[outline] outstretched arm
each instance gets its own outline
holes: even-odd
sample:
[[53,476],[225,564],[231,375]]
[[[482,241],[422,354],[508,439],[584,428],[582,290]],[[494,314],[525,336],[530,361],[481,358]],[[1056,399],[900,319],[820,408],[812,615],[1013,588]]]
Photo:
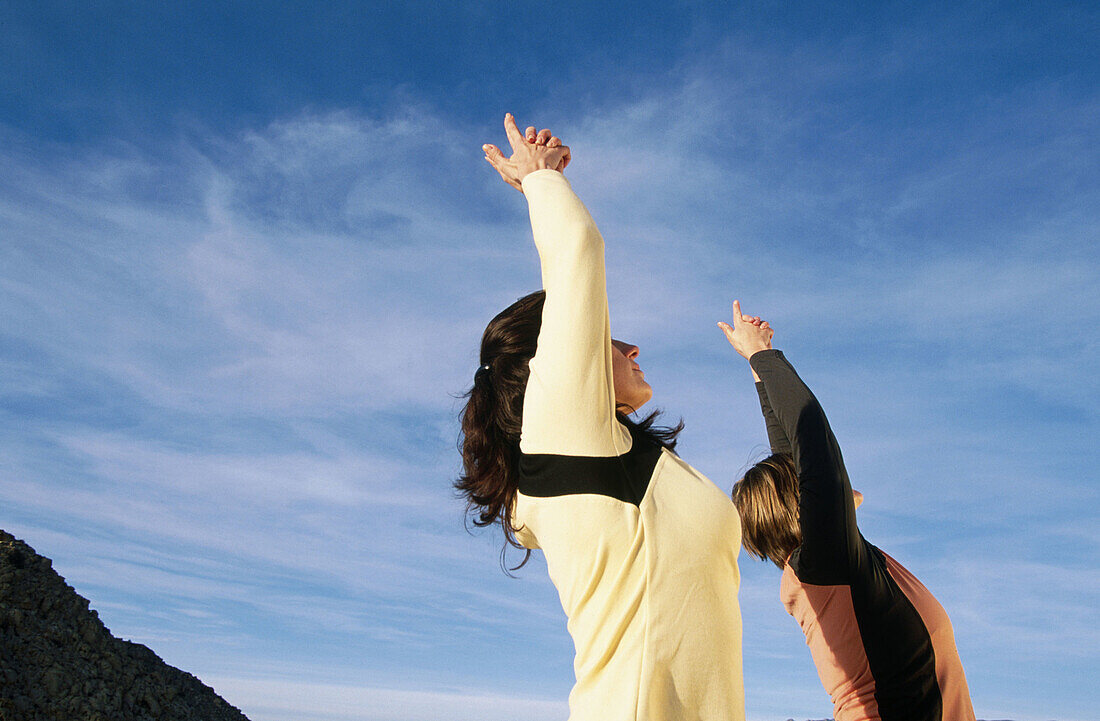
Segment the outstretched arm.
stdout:
[[[755,384],[765,424],[770,447],[773,454],[792,454],[792,447],[783,428],[770,404],[765,386],[762,381],[757,380]],[[754,377],[758,377],[754,370]]]
[[546,294],[536,353],[530,362],[530,375],[525,394],[520,448],[524,453],[603,457],[620,455],[631,448],[630,435],[615,417],[611,340],[606,292],[603,239],[589,213],[559,170],[568,163],[569,151],[550,135],[542,146],[538,140],[549,132],[535,134],[535,142],[529,142],[519,131],[511,115],[507,115],[504,126],[515,154],[508,160],[491,146],[486,146],[486,156],[509,185],[518,186],[527,199],[535,244],[540,256],[543,284]]
[[[746,336],[751,332],[759,337],[751,342],[750,354],[757,349],[770,349],[773,332],[767,321],[762,321],[759,316],[750,316],[741,313],[739,301],[734,302],[734,318],[740,318],[743,323],[753,326],[753,330],[749,331],[746,325],[746,332],[736,336],[734,327],[724,322],[719,322],[718,326],[722,329],[730,343],[736,348],[749,340]],[[751,370],[760,403],[772,454],[784,453],[791,454],[792,450],[788,437],[771,407],[764,385],[755,370]]]
[[809,583],[833,584],[846,581],[852,568],[858,561],[863,548],[856,523],[854,498],[839,446],[818,401],[781,352],[770,347],[771,334],[739,319],[739,304],[735,303],[734,323],[723,328],[735,349],[746,358],[761,381],[770,407],[791,447],[791,452],[799,482],[799,521],[803,538],[796,567],[800,578]]

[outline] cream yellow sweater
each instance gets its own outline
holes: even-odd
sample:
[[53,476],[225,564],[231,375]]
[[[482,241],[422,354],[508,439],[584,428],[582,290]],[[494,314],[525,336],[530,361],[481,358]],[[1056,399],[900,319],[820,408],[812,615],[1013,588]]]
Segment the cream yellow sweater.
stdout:
[[672,452],[635,435],[615,419],[610,334],[602,239],[590,215],[561,173],[541,169],[523,180],[546,296],[541,329],[524,398],[519,492],[512,516],[524,546],[542,549],[564,610],[575,647],[575,685],[569,697],[570,721],[736,721],[744,718],[737,556],[741,539],[740,519],[729,497]]

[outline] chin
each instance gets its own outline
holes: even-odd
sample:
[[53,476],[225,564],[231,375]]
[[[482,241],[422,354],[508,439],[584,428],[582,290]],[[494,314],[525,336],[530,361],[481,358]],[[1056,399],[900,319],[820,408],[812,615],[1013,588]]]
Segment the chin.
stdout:
[[653,395],[652,389],[647,383],[643,383],[643,385],[635,388],[631,395],[627,398],[620,398],[620,394],[616,394],[616,400],[617,410],[624,411],[624,407],[628,409],[628,414],[638,412],[646,403],[650,401]]

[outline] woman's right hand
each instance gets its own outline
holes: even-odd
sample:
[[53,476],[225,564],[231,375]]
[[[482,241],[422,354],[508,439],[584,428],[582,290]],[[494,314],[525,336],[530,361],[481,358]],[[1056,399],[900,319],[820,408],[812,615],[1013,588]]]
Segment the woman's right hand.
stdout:
[[524,136],[519,130],[513,116],[509,113],[505,116],[504,127],[514,155],[507,159],[498,147],[491,144],[482,145],[486,160],[498,171],[504,181],[522,192],[522,181],[525,176],[540,169],[551,169],[562,172],[571,159],[569,148],[547,130],[535,134],[533,127],[528,129],[528,137]]
[[731,346],[745,359],[749,359],[753,354],[762,350],[772,349],[771,342],[774,332],[766,321],[761,321],[759,317],[750,316],[742,314],[739,301],[735,300],[733,304],[733,323],[718,322],[718,326],[722,329]]

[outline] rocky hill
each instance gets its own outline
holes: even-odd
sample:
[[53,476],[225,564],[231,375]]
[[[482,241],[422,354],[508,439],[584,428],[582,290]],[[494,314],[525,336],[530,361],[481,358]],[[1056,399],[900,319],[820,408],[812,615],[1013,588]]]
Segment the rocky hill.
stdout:
[[192,675],[168,665],[146,646],[114,638],[85,600],[53,570],[50,559],[38,556],[32,548],[0,529],[0,721],[248,721],[244,715]]

